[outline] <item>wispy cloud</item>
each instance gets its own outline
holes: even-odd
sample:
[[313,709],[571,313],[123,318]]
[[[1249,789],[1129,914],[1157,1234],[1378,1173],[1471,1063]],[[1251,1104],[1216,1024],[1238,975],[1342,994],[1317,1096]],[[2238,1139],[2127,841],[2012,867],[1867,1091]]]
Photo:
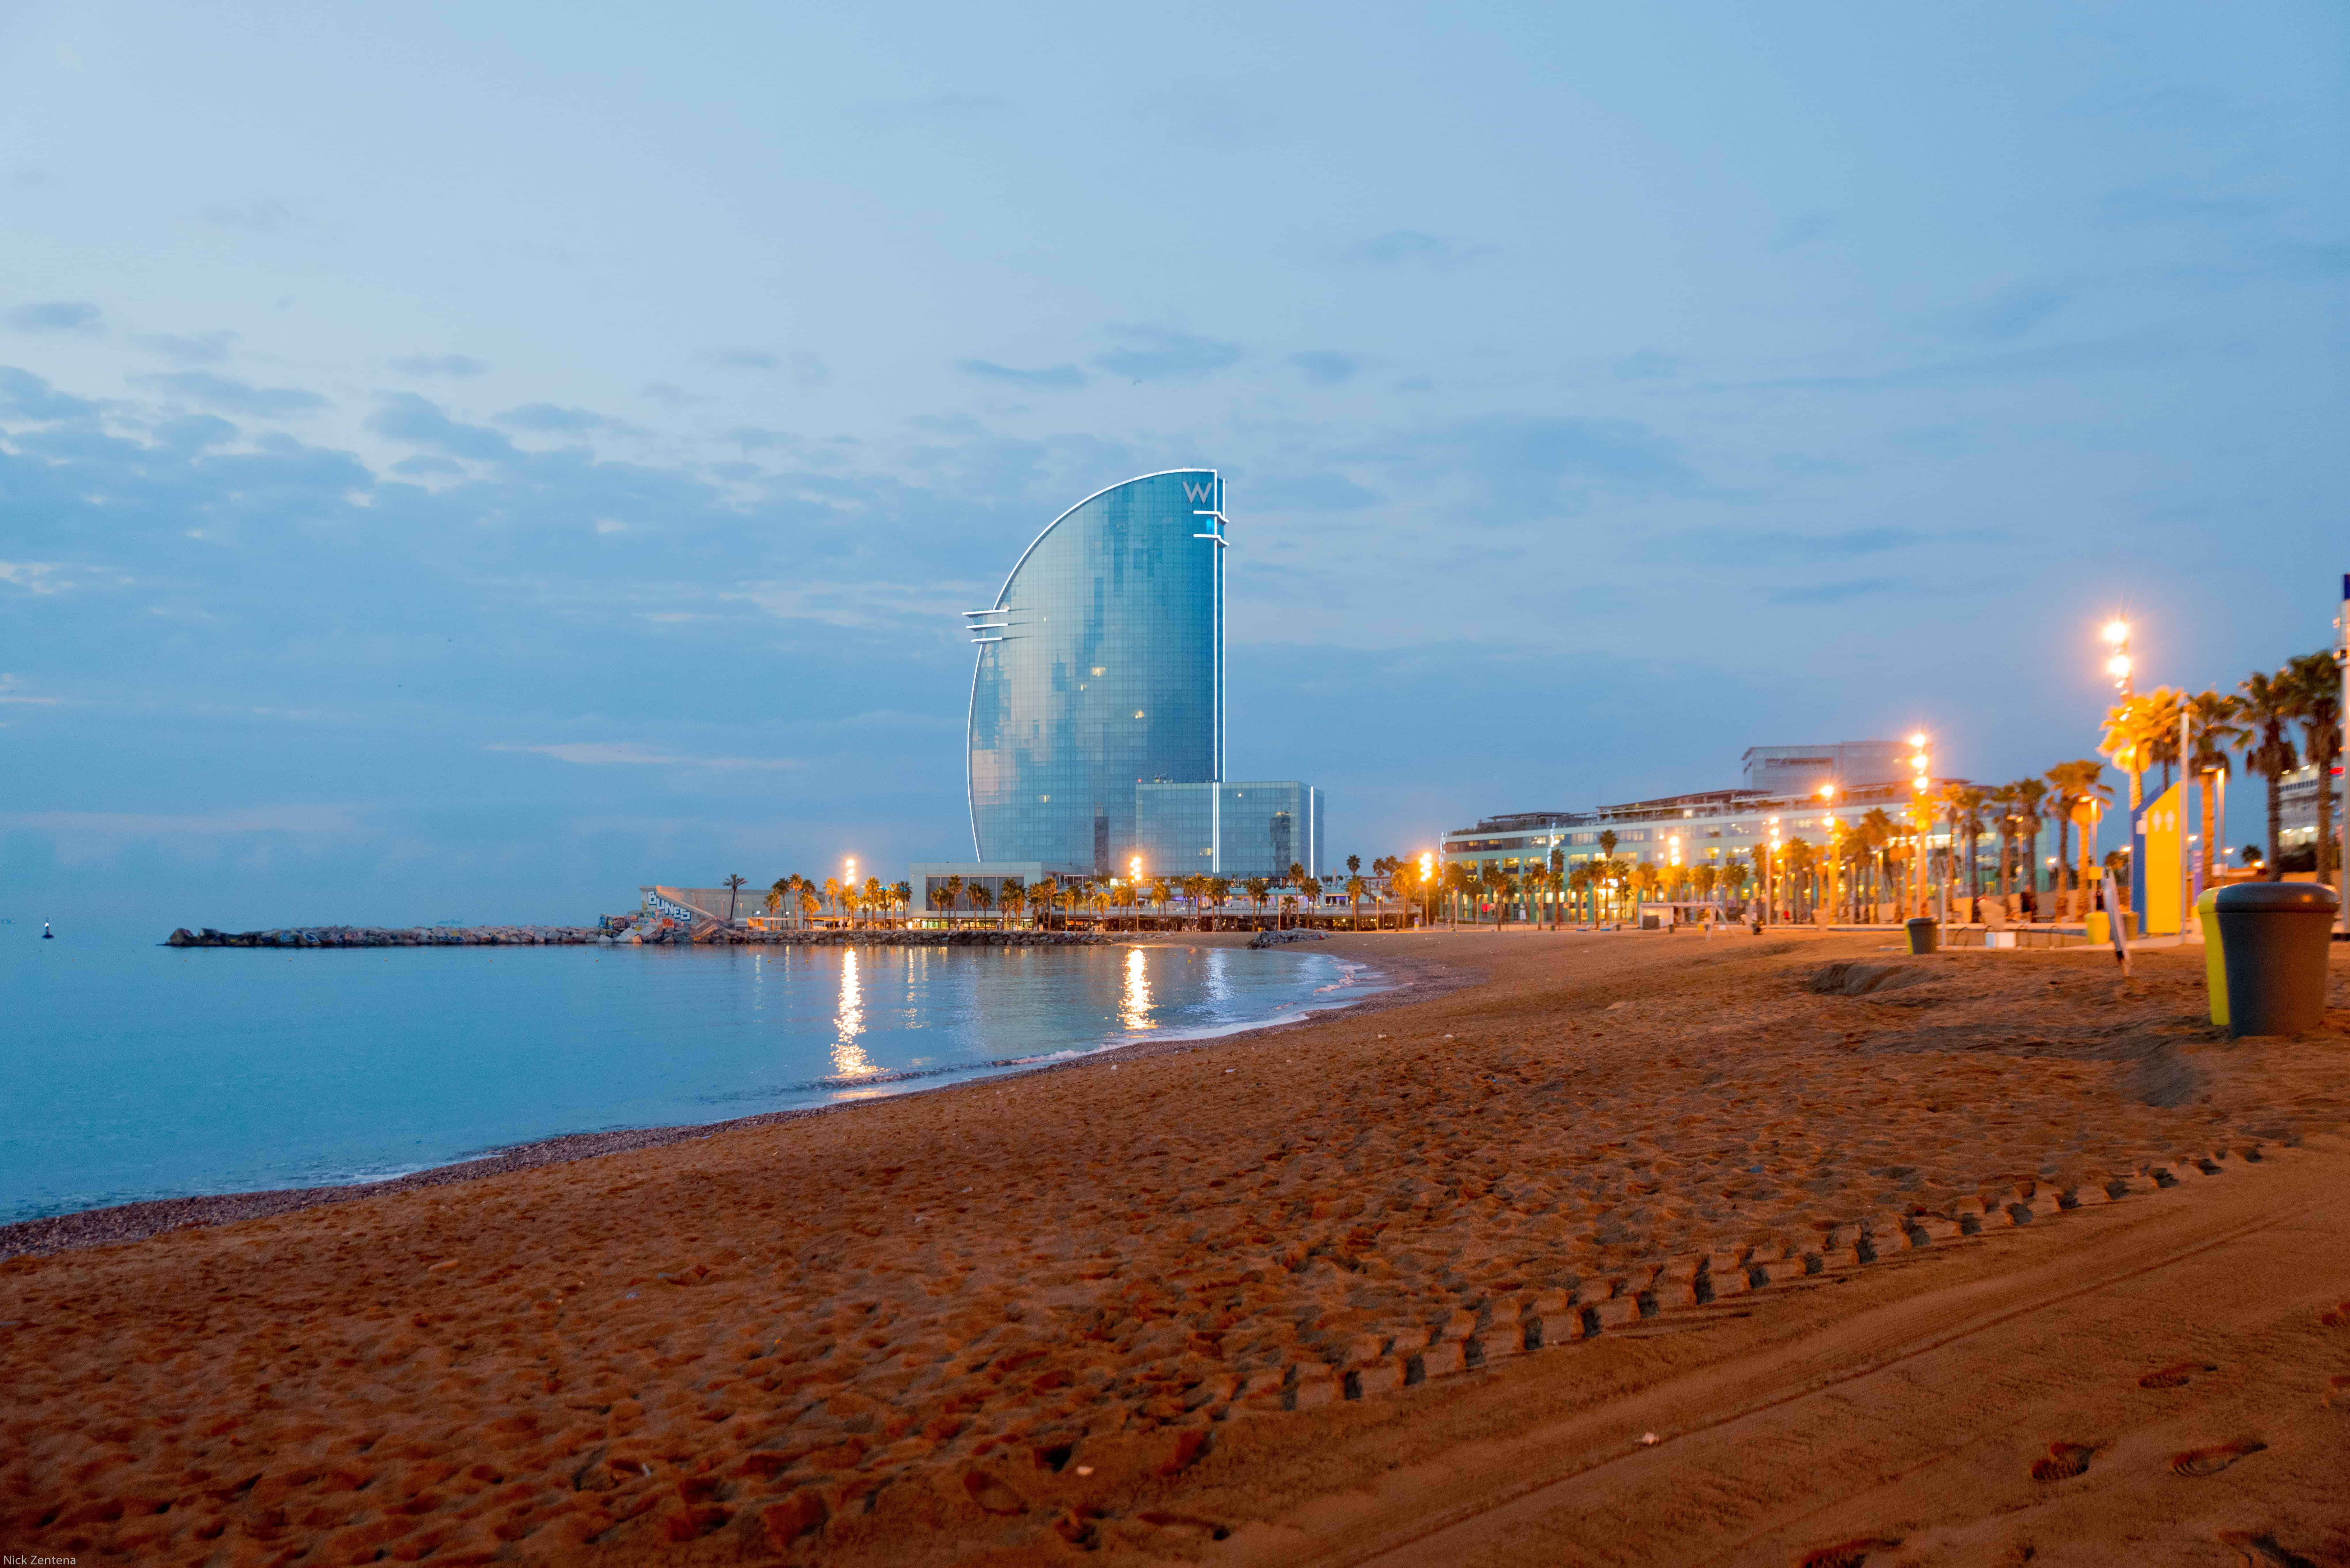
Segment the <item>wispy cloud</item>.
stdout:
[[417,356],[396,358],[390,361],[391,368],[403,374],[419,377],[470,378],[483,374],[489,368],[484,361],[466,356],[452,354],[437,356]]
[[200,215],[205,222],[217,226],[236,228],[265,233],[277,231],[287,225],[295,216],[293,209],[284,202],[272,198],[250,202],[213,203],[200,209]]
[[1252,477],[1233,490],[1238,504],[1250,510],[1307,512],[1336,512],[1359,510],[1382,499],[1377,493],[1339,474],[1326,472],[1289,476]]
[[16,367],[0,366],[0,412],[35,422],[49,422],[87,418],[98,412],[97,403],[58,392],[47,381]]
[[639,427],[585,410],[541,402],[523,405],[492,416],[495,422],[513,428],[540,433],[583,433],[598,430],[615,433],[638,433]]
[[5,318],[8,326],[16,330],[30,333],[63,333],[89,334],[97,330],[101,313],[95,304],[79,301],[31,302],[6,311]]
[[957,368],[964,373],[983,379],[1034,388],[1054,389],[1076,388],[1087,384],[1089,379],[1082,369],[1072,363],[1036,369],[1019,369],[987,360],[972,358],[959,361]]
[[369,431],[452,457],[495,463],[514,461],[520,454],[504,435],[486,428],[451,420],[438,406],[412,393],[388,394],[366,423]]
[[1198,378],[1229,368],[1243,358],[1241,346],[1183,332],[1136,325],[1117,329],[1127,344],[1095,357],[1094,363],[1103,370],[1138,381]]
[[1686,361],[1679,357],[1649,348],[1618,358],[1612,362],[1610,369],[1616,379],[1621,380],[1650,379],[1674,375],[1684,368]]
[[973,582],[816,582],[786,580],[747,583],[718,596],[721,599],[748,603],[778,619],[811,621],[838,628],[903,630],[924,627],[942,630],[954,629],[960,610],[993,598],[993,587]]
[[658,752],[627,742],[574,742],[534,745],[519,744],[491,744],[485,750],[541,754],[572,764],[593,766],[655,766],[685,767],[723,771],[797,769],[805,764],[796,760],[688,755]]
[[944,93],[915,98],[866,100],[847,106],[842,113],[852,121],[884,129],[923,126],[964,124],[1003,116],[1012,107],[1006,99],[993,96],[962,93]]
[[1839,603],[1901,589],[1908,586],[1906,578],[1877,576],[1830,583],[1794,586],[1774,590],[1767,596],[1767,602],[1778,605],[1820,605]]
[[139,346],[169,358],[193,364],[216,364],[224,360],[238,337],[236,333],[224,330],[203,334],[189,335],[147,334],[134,339]]
[[1312,350],[1289,355],[1288,362],[1302,372],[1309,383],[1319,386],[1337,385],[1353,379],[1363,367],[1359,356],[1335,350]]
[[1728,527],[1698,529],[1648,536],[1639,553],[1645,556],[1688,557],[1693,554],[1701,558],[1748,565],[1800,564],[1847,559],[1931,544],[1931,536],[1906,528],[1873,525],[1811,535],[1786,530],[1750,530]]
[[68,569],[60,563],[0,561],[0,582],[39,595],[48,595],[67,591],[72,585],[57,575]]
[[259,388],[208,371],[192,370],[153,374],[133,378],[135,383],[184,398],[206,406],[253,418],[282,418],[328,407],[328,400],[316,393],[295,388]]
[[1398,229],[1366,238],[1347,247],[1342,254],[1345,260],[1358,265],[1384,267],[1415,265],[1447,273],[1493,254],[1494,247],[1486,244],[1466,245],[1423,232]]
[[721,369],[774,371],[781,369],[783,362],[779,356],[771,351],[743,348],[731,348],[705,351],[696,357],[703,363]]
[[640,395],[652,401],[672,410],[710,403],[715,400],[712,396],[691,392],[671,382],[654,382],[642,387]]
[[292,805],[247,808],[204,814],[168,815],[59,812],[0,814],[0,828],[44,832],[66,837],[140,838],[212,837],[256,834],[284,834],[302,836],[340,836],[357,831],[360,824],[356,807],[324,805]]
[[[23,691],[17,678],[12,674],[0,673],[0,703],[43,706],[60,706],[63,700],[56,697],[35,695]],[[0,563],[0,571],[5,571],[7,563]]]
[[1945,328],[1959,337],[1992,342],[2012,340],[2021,337],[2059,311],[2074,297],[2072,286],[2043,281],[2015,285],[1966,307],[1950,313],[1943,318]]

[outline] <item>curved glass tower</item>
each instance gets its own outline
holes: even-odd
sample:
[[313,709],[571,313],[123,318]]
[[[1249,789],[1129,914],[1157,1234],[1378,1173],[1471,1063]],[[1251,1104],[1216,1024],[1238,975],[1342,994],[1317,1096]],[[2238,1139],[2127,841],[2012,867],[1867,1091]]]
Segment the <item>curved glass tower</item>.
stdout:
[[1222,777],[1223,530],[1221,483],[1215,470],[1176,470],[1129,480],[1081,501],[1045,527],[1014,566],[993,607],[965,613],[978,651],[969,711],[968,784],[975,855],[980,861],[1030,861],[1099,875],[1122,874],[1137,843],[1137,783],[1210,783]]

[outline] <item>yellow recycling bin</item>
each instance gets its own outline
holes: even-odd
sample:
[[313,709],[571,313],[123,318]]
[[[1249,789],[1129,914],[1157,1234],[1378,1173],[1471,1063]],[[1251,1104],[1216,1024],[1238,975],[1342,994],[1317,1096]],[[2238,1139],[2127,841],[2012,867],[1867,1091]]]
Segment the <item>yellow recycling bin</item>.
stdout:
[[2195,915],[2204,937],[2207,985],[2211,1023],[2224,1028],[2230,1024],[2228,992],[2220,924],[2215,912],[2220,888],[2214,888],[2204,891],[2195,902]]

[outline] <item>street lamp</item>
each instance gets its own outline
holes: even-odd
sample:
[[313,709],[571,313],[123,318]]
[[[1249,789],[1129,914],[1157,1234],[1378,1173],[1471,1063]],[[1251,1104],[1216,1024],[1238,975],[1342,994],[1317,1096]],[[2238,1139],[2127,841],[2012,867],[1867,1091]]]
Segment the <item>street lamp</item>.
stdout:
[[844,900],[853,911],[857,883],[856,869],[857,862],[854,857],[845,857],[845,871],[843,895]]

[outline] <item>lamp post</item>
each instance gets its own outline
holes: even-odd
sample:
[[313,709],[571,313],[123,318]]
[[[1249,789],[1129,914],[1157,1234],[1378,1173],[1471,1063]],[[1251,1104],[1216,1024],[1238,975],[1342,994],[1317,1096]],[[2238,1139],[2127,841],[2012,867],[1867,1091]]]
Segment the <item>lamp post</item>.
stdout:
[[1768,820],[1770,834],[1766,855],[1762,890],[1766,924],[1776,924],[1777,905],[1775,883],[1780,840],[1779,819],[1774,816]]
[[[2114,680],[2116,691],[2126,707],[2133,695],[2133,661],[2129,651],[2131,629],[2127,622],[2117,618],[2108,621],[2102,630],[2102,639],[2111,650],[2106,667],[2107,674]],[[2138,766],[2137,748],[2134,741],[2130,743],[2127,771],[2130,784],[2129,805],[2134,814],[2141,805],[2141,776]]]
[[[857,885],[856,869],[857,862],[854,857],[845,857],[845,873],[843,882],[842,898],[853,911],[854,906],[855,888]],[[852,926],[854,922],[853,912],[849,917]]]
[[1433,857],[1430,854],[1423,852],[1419,860],[1419,880],[1423,898],[1423,907],[1428,912],[1423,918],[1432,923],[1433,905],[1430,894],[1432,887]]
[[1929,737],[1922,731],[1908,737],[1914,753],[1908,759],[1913,771],[1913,814],[1917,827],[1916,848],[1912,870],[1910,904],[1914,915],[1924,916],[1927,898],[1929,820],[1930,757],[1928,749]]

